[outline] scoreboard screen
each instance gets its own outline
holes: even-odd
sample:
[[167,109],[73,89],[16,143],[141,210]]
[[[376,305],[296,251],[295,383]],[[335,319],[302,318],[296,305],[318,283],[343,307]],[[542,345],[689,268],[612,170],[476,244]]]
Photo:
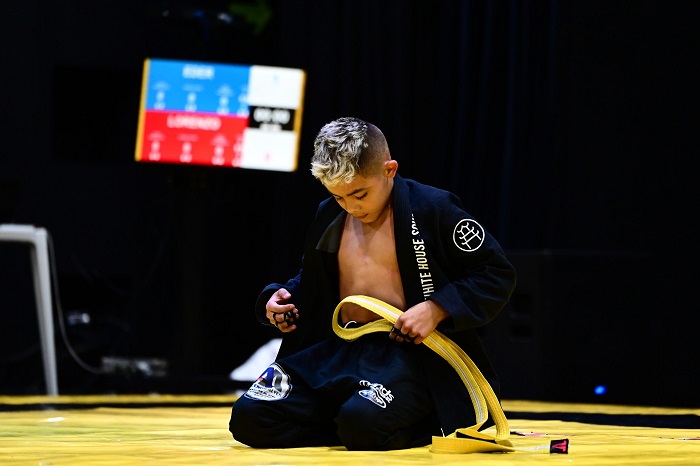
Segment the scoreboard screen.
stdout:
[[227,64],[148,58],[144,62],[135,160],[139,162],[190,164],[292,172],[297,168],[305,82],[305,72],[301,69],[252,65]]

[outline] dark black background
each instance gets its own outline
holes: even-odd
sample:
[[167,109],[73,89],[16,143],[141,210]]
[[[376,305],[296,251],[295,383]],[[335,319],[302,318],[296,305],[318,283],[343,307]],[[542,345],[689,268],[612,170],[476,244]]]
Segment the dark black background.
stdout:
[[[0,221],[45,226],[53,238],[62,312],[86,311],[91,324],[67,327],[71,342],[87,363],[97,366],[103,356],[163,358],[170,363],[170,377],[156,389],[167,391],[227,391],[226,376],[274,333],[254,322],[251,309],[260,289],[269,282],[288,279],[298,268],[304,231],[325,191],[307,172],[313,138],[321,125],[340,116],[357,116],[376,123],[386,134],[402,175],[455,192],[508,251],[522,276],[512,303],[483,335],[504,378],[504,396],[682,405],[698,405],[697,288],[697,111],[698,3],[691,1],[341,1],[267,0],[271,18],[259,32],[237,14],[231,24],[216,18],[233,3],[255,5],[255,1],[15,1],[4,6],[1,22]],[[298,173],[135,163],[134,154],[142,62],[146,56],[302,68],[308,72]],[[43,391],[30,268],[23,245],[0,243],[0,392],[31,393]],[[59,337],[59,381],[63,392],[150,390],[149,381],[104,379],[78,368]],[[593,388],[600,383],[609,387],[608,395],[593,397]]]

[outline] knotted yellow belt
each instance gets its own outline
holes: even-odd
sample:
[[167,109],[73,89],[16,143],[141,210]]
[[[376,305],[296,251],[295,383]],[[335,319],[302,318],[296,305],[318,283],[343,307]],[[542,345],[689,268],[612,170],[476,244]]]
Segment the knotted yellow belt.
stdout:
[[[423,340],[424,344],[443,358],[456,370],[468,391],[475,410],[477,423],[473,426],[459,429],[447,436],[441,437],[434,435],[430,451],[436,453],[506,452],[522,450],[530,452],[558,452],[550,446],[520,447],[514,446],[509,440],[509,428],[507,419],[493,390],[476,365],[466,353],[451,340],[436,330]],[[338,304],[334,312],[332,323],[334,332],[342,339],[352,341],[363,335],[374,332],[390,332],[397,319],[404,312],[380,300],[368,296],[354,295],[345,298]],[[338,315],[343,304],[353,303],[373,312],[383,318],[355,328],[344,328],[339,325]],[[489,411],[495,423],[496,431],[495,436],[478,431],[487,420]],[[559,441],[566,442],[566,449],[560,453],[568,452],[568,441]]]

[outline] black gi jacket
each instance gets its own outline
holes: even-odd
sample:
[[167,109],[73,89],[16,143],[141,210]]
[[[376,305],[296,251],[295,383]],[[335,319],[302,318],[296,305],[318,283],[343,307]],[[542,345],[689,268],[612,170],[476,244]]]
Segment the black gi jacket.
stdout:
[[[462,348],[473,360],[498,394],[498,381],[475,330],[495,318],[509,299],[515,286],[516,274],[497,241],[491,236],[464,210],[458,197],[454,194],[398,176],[394,178],[393,199],[396,252],[408,308],[426,299],[434,300],[452,316],[439,324],[438,329]],[[282,286],[289,291],[300,314],[297,330],[284,335],[278,359],[308,347],[328,337],[334,337],[331,324],[332,313],[340,300],[337,253],[346,213],[332,197],[320,203],[307,235],[300,274],[284,284],[273,283],[264,288],[256,304],[256,317],[264,324],[271,325],[265,316],[265,306],[271,295]],[[474,424],[473,407],[466,389],[453,368],[431,351],[421,352],[426,375],[444,434]]]

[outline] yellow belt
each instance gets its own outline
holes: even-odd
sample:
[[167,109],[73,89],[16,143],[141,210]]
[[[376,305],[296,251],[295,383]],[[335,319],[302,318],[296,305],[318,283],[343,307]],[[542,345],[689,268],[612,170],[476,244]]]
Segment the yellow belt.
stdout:
[[[510,433],[507,419],[493,390],[476,365],[466,353],[451,340],[436,330],[423,340],[424,344],[443,358],[456,370],[468,391],[475,410],[477,423],[473,426],[459,429],[447,436],[434,436],[430,451],[436,453],[504,452],[523,450],[530,452],[550,453],[550,446],[516,447],[508,439]],[[354,295],[345,298],[338,304],[334,312],[332,323],[334,332],[341,338],[348,341],[354,340],[365,334],[376,332],[390,332],[397,319],[404,312],[380,300],[368,296]],[[338,322],[338,314],[344,303],[353,303],[373,312],[383,318],[355,328],[342,328]],[[478,431],[487,420],[489,411],[495,423],[496,431],[495,436]]]

